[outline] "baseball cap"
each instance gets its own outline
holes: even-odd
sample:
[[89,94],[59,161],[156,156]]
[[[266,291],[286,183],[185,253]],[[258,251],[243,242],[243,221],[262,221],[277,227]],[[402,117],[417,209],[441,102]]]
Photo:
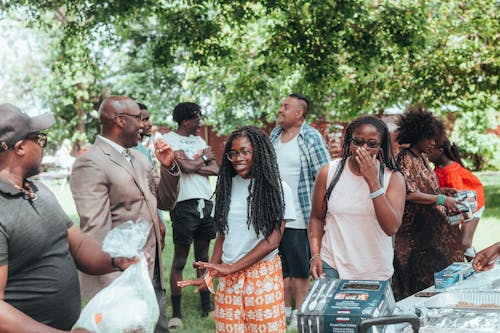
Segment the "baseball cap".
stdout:
[[38,132],[50,128],[55,122],[55,116],[51,113],[45,113],[35,117],[31,117],[24,113],[17,107],[9,103],[0,104],[0,152],[5,151],[14,146],[16,142],[25,138],[29,134]]

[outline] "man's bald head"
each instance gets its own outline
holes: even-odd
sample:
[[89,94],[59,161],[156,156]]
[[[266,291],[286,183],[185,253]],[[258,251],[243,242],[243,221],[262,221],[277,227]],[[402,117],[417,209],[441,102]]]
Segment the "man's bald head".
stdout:
[[112,126],[117,115],[124,113],[126,109],[130,110],[133,109],[137,109],[137,112],[133,112],[139,114],[140,112],[139,107],[135,101],[130,98],[126,96],[108,96],[102,103],[99,108],[99,120],[102,126],[105,127]]
[[140,135],[144,127],[140,109],[137,103],[132,99],[126,96],[110,96],[103,101],[99,109],[101,128],[101,135],[117,143],[123,147],[128,148],[135,146],[141,138]]

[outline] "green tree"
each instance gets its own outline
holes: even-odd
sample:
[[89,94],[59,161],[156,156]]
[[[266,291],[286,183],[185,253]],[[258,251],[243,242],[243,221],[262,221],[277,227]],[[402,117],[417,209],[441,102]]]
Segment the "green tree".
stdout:
[[[444,116],[451,105],[458,110],[453,133],[465,151],[474,158],[476,168],[488,163],[476,155],[495,156],[497,147],[483,143],[492,138],[485,131],[498,123],[495,102],[498,98],[498,58],[497,45],[499,26],[496,1],[426,1],[422,0],[380,1],[349,0],[239,1],[194,0],[188,1],[117,0],[110,2],[92,0],[58,1],[50,0],[30,1],[10,1],[8,9],[23,8],[31,22],[40,22],[50,13],[55,13],[59,20],[44,21],[53,28],[59,26],[60,42],[53,46],[58,54],[54,73],[70,73],[68,80],[58,82],[65,98],[53,100],[56,104],[66,106],[60,112],[81,118],[85,115],[76,110],[92,110],[86,103],[96,100],[100,94],[123,93],[145,102],[152,108],[154,120],[163,124],[168,120],[163,111],[170,110],[177,101],[191,99],[199,102],[211,114],[207,120],[223,133],[243,124],[260,124],[273,121],[280,101],[290,92],[301,92],[311,97],[313,104],[311,118],[338,119],[348,120],[361,113],[376,113],[395,104],[405,105],[422,102]],[[489,119],[479,125],[469,119],[484,119],[478,116]],[[474,149],[476,144],[483,145],[476,153]],[[466,139],[476,137],[475,142]]]

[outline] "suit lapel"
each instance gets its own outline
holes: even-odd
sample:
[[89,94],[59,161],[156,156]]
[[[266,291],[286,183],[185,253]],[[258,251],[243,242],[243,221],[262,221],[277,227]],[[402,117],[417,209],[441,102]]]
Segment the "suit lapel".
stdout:
[[152,218],[154,222],[155,220],[156,213],[152,205],[151,200],[151,191],[150,191],[147,177],[141,177],[145,172],[138,159],[138,154],[142,154],[134,149],[130,149],[130,155],[134,164],[134,167],[132,167],[131,163],[126,159],[124,155],[120,154],[117,150],[101,139],[97,136],[95,144],[109,157],[110,161],[120,167],[126,170],[130,175],[141,192],[144,198]]
[[117,166],[122,168],[126,170],[126,172],[130,174],[138,186],[142,189],[142,188],[139,184],[138,178],[132,166],[128,160],[114,148],[110,145],[98,137],[97,136],[95,144],[109,157],[110,161],[117,165]]

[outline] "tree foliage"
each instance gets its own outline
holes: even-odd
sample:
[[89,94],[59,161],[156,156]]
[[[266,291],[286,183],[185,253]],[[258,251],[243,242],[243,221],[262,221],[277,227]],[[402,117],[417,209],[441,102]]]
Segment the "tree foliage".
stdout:
[[[89,0],[64,1],[50,0],[28,1],[10,1],[8,9],[23,9],[29,21],[50,28],[58,38],[52,48],[54,52],[53,77],[54,96],[51,100],[61,116],[71,122],[74,116],[90,128],[95,129],[95,117],[91,105],[108,93],[127,94],[150,105],[156,122],[167,122],[166,115],[177,102],[190,99],[199,102],[211,116],[206,120],[224,134],[243,124],[260,124],[274,120],[280,101],[290,92],[300,92],[309,96],[313,102],[311,117],[332,120],[348,120],[362,113],[378,113],[391,106],[422,102],[443,116],[453,105],[455,124],[452,136],[468,154],[475,157],[475,167],[482,167],[499,148],[484,143],[499,139],[486,131],[498,123],[497,107],[499,66],[497,49],[499,25],[496,0],[429,1],[405,0],[398,1],[334,0],[257,1],[177,0],[116,0],[108,2]],[[55,13],[57,20],[48,19],[47,13]],[[478,161],[479,153],[486,157]]]

